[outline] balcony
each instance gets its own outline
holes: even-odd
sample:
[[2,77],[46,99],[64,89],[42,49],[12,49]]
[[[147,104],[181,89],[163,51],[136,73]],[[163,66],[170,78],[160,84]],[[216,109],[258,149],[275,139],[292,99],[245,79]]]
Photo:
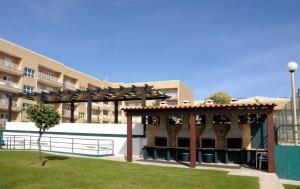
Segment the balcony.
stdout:
[[108,115],[102,115],[103,122],[104,121],[111,121]]
[[47,90],[38,88],[34,90],[36,91],[34,92],[40,93],[44,92],[45,93],[49,93],[51,91]]
[[4,73],[9,73],[15,75],[21,76],[23,75],[23,71],[18,64],[16,64],[6,60],[0,59],[0,67],[1,71],[6,72]]
[[103,104],[102,108],[104,109],[102,110],[110,110],[110,106],[107,104]]
[[38,72],[38,81],[45,84],[52,86],[57,87],[59,88],[63,86],[63,82],[56,77],[42,72]]
[[9,120],[6,119],[0,119],[0,124],[3,124]]
[[100,107],[98,103],[92,103],[92,109],[98,111],[100,110]]
[[22,92],[22,88],[21,85],[18,84],[14,82],[0,79],[0,90],[3,91],[14,93],[18,93]]
[[[6,99],[0,99],[0,110],[8,110],[8,100]],[[19,112],[21,111],[21,107],[18,105],[16,101],[13,101],[12,104],[12,111],[15,112]]]
[[77,89],[75,84],[71,82],[67,81],[65,81],[64,84],[64,89],[71,90],[72,91],[76,91]]
[[100,120],[99,116],[97,115],[92,115],[92,122],[97,122],[97,124]]
[[[63,110],[62,113],[62,117],[65,118],[71,118],[71,111],[69,110]],[[79,116],[78,112],[74,112],[74,119],[77,119]]]

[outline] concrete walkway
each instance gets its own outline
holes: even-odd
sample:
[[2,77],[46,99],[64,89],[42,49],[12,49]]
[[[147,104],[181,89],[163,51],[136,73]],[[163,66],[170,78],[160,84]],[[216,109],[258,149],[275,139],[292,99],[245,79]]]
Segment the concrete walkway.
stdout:
[[[259,179],[260,189],[284,189],[283,185],[280,182],[280,181],[275,173],[269,173],[248,168],[242,167],[239,169],[222,168],[216,167],[209,167],[197,166],[196,169],[209,170],[217,170],[224,171],[228,172],[229,175],[246,176],[258,177]],[[179,164],[172,164],[162,163],[143,161],[139,161],[140,159],[135,158],[133,162],[134,163],[146,165],[162,166],[169,167],[188,168],[187,166]],[[100,159],[104,159],[118,161],[125,161],[125,160],[123,156],[115,156],[113,157],[104,157]]]

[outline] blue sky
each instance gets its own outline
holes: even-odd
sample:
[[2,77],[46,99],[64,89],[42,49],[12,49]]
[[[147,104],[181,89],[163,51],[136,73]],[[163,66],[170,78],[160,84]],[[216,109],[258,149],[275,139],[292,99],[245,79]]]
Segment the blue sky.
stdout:
[[[50,1],[34,0],[13,0],[7,1],[1,0],[0,5],[0,37],[21,45],[100,79],[106,79],[112,82],[135,82],[179,79],[194,90],[195,99],[201,99],[216,91],[226,91],[234,97],[246,97],[259,95],[270,96],[290,96],[290,84],[289,77],[286,67],[287,62],[292,60],[300,63],[300,1],[296,0],[246,0],[232,1],[196,0],[192,1],[172,0],[102,0],[54,0]],[[300,72],[296,77],[297,87],[300,83]]]

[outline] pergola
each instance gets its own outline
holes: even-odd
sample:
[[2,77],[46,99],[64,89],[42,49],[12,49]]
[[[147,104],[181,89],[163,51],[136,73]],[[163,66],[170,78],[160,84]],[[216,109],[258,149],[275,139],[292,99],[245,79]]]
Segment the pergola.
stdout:
[[188,116],[189,120],[189,130],[190,144],[189,148],[190,152],[190,167],[194,168],[196,165],[196,155],[197,151],[196,144],[196,115],[227,115],[235,113],[238,114],[262,114],[266,115],[267,127],[267,133],[268,135],[267,140],[268,148],[267,146],[268,156],[268,172],[274,172],[274,135],[273,114],[273,110],[276,104],[228,104],[224,105],[210,105],[188,106],[169,106],[147,107],[134,107],[122,108],[126,112],[127,118],[127,161],[132,162],[132,116],[167,116],[171,115],[184,116]]
[[155,89],[151,86],[146,84],[143,86],[137,86],[133,85],[130,87],[126,87],[120,86],[116,88],[109,87],[107,88],[101,88],[82,90],[71,91],[47,92],[36,93],[38,92],[28,93],[8,94],[8,121],[11,121],[12,109],[12,102],[13,98],[22,98],[35,101],[46,104],[67,103],[71,103],[71,123],[74,123],[74,104],[76,103],[87,102],[87,122],[91,124],[92,118],[92,102],[114,102],[114,122],[118,124],[118,106],[120,101],[133,101],[140,100],[142,107],[146,106],[146,100],[157,100],[161,99],[163,100],[168,98],[168,96]]

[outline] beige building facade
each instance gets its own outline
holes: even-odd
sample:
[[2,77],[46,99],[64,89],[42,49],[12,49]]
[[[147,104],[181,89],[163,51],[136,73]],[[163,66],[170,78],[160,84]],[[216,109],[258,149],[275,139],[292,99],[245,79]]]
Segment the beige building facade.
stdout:
[[[172,97],[168,101],[169,105],[177,105],[187,100],[193,103],[193,95],[192,90],[187,87],[181,82],[177,80],[173,81],[164,81],[137,83],[113,83],[95,78],[66,66],[62,63],[44,56],[25,48],[0,38],[0,125],[3,125],[7,120],[8,99],[6,95],[12,93],[43,92],[73,90],[82,90],[99,88],[116,87],[123,85],[141,85],[148,84]],[[112,102],[101,102],[92,104],[92,123],[114,123],[114,106]],[[18,99],[13,102],[12,117],[12,121],[28,121],[25,110],[30,105],[37,102],[23,99]],[[75,122],[86,122],[87,118],[87,107],[86,103],[75,104]],[[70,122],[70,104],[55,104],[56,109],[60,112],[62,122]],[[125,122],[125,116],[121,109],[122,106],[140,106],[139,102],[122,102],[119,111],[119,123]]]

